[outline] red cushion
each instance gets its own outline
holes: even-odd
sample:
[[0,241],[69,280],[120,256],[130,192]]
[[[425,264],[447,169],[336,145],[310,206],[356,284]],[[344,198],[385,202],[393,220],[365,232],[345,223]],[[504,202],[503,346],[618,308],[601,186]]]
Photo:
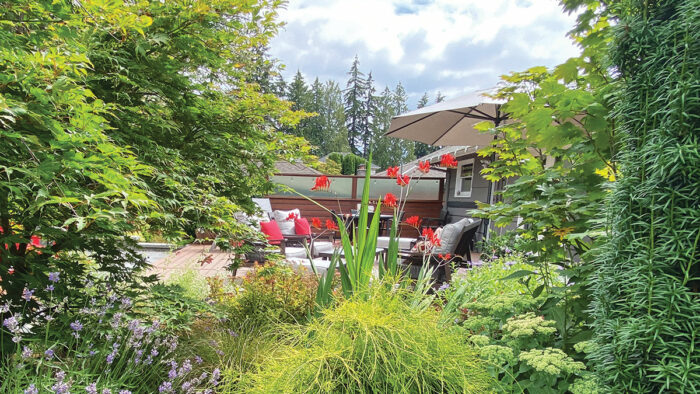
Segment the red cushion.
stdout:
[[311,229],[308,220],[305,218],[295,218],[294,222],[295,224],[295,234],[300,235],[311,235]]
[[260,222],[261,231],[265,234],[270,244],[279,244],[282,239],[283,241],[283,236],[279,227],[276,221],[271,221],[269,222]]

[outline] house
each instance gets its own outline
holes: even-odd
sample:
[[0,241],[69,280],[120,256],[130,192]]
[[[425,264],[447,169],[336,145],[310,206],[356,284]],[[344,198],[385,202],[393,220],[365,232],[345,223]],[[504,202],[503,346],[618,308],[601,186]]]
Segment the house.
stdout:
[[294,174],[317,175],[321,175],[322,173],[312,168],[307,166],[300,162],[291,162],[283,160],[280,160],[275,162],[276,173],[281,174]]

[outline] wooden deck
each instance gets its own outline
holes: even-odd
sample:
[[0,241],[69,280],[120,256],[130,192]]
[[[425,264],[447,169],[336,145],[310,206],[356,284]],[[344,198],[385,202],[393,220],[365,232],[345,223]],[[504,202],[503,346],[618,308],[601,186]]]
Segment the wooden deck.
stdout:
[[[171,275],[185,272],[189,270],[193,270],[206,277],[220,276],[227,277],[232,274],[226,268],[230,263],[232,256],[230,253],[221,251],[217,249],[213,252],[209,252],[211,245],[201,244],[190,244],[181,249],[175,251],[166,257],[154,262],[147,274],[157,274],[161,280],[167,280]],[[236,277],[243,277],[253,268],[244,266],[237,270]],[[472,261],[479,261],[480,257],[478,253],[472,253]],[[461,267],[458,272],[465,270]]]
[[[148,274],[157,274],[161,280],[165,280],[174,274],[193,270],[198,272],[205,277],[222,276],[230,276],[230,272],[226,268],[230,263],[233,254],[216,249],[214,252],[208,252],[212,245],[200,244],[190,244],[181,249],[173,252],[164,258],[154,262]],[[245,273],[251,268],[242,267],[238,269],[237,276],[245,276]]]

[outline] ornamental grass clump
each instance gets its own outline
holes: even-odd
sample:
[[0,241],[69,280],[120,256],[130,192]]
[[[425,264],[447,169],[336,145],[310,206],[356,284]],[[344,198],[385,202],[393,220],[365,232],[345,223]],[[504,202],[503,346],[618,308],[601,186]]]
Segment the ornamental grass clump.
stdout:
[[490,391],[492,383],[483,364],[462,335],[452,331],[449,327],[440,325],[437,312],[430,308],[411,308],[399,291],[392,292],[382,285],[369,297],[355,296],[333,308],[325,309],[319,317],[303,327],[296,327],[289,332],[283,349],[278,352],[279,356],[267,360],[256,373],[248,375],[239,387],[241,392],[262,393],[278,392],[283,393],[328,392],[357,393],[413,393],[448,392],[481,393]]

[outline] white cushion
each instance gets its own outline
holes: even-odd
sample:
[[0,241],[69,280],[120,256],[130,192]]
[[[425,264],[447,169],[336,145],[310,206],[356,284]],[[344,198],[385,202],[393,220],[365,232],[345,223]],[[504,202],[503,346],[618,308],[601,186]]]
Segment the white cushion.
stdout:
[[288,258],[303,258],[307,257],[307,252],[305,248],[303,247],[285,247],[285,256]]
[[315,253],[332,253],[334,250],[334,245],[332,242],[328,241],[314,241],[313,244],[313,248]]
[[296,217],[301,217],[299,209],[294,209],[289,211],[285,211],[277,210],[273,211],[273,215],[274,219],[277,223],[281,231],[282,235],[295,235],[295,224],[293,219],[287,219],[291,213],[295,213]]
[[[284,260],[284,263],[288,264],[295,268],[303,266],[307,272],[312,273],[313,271],[310,262],[308,258],[288,258]],[[330,265],[330,260],[318,258],[313,259],[313,263],[316,269],[319,274],[324,274],[328,269]]]
[[[417,240],[415,238],[402,237],[398,238],[398,243],[399,249],[407,250],[411,248],[411,243]],[[377,237],[377,248],[388,248],[389,244],[389,238],[391,238],[387,236]]]

